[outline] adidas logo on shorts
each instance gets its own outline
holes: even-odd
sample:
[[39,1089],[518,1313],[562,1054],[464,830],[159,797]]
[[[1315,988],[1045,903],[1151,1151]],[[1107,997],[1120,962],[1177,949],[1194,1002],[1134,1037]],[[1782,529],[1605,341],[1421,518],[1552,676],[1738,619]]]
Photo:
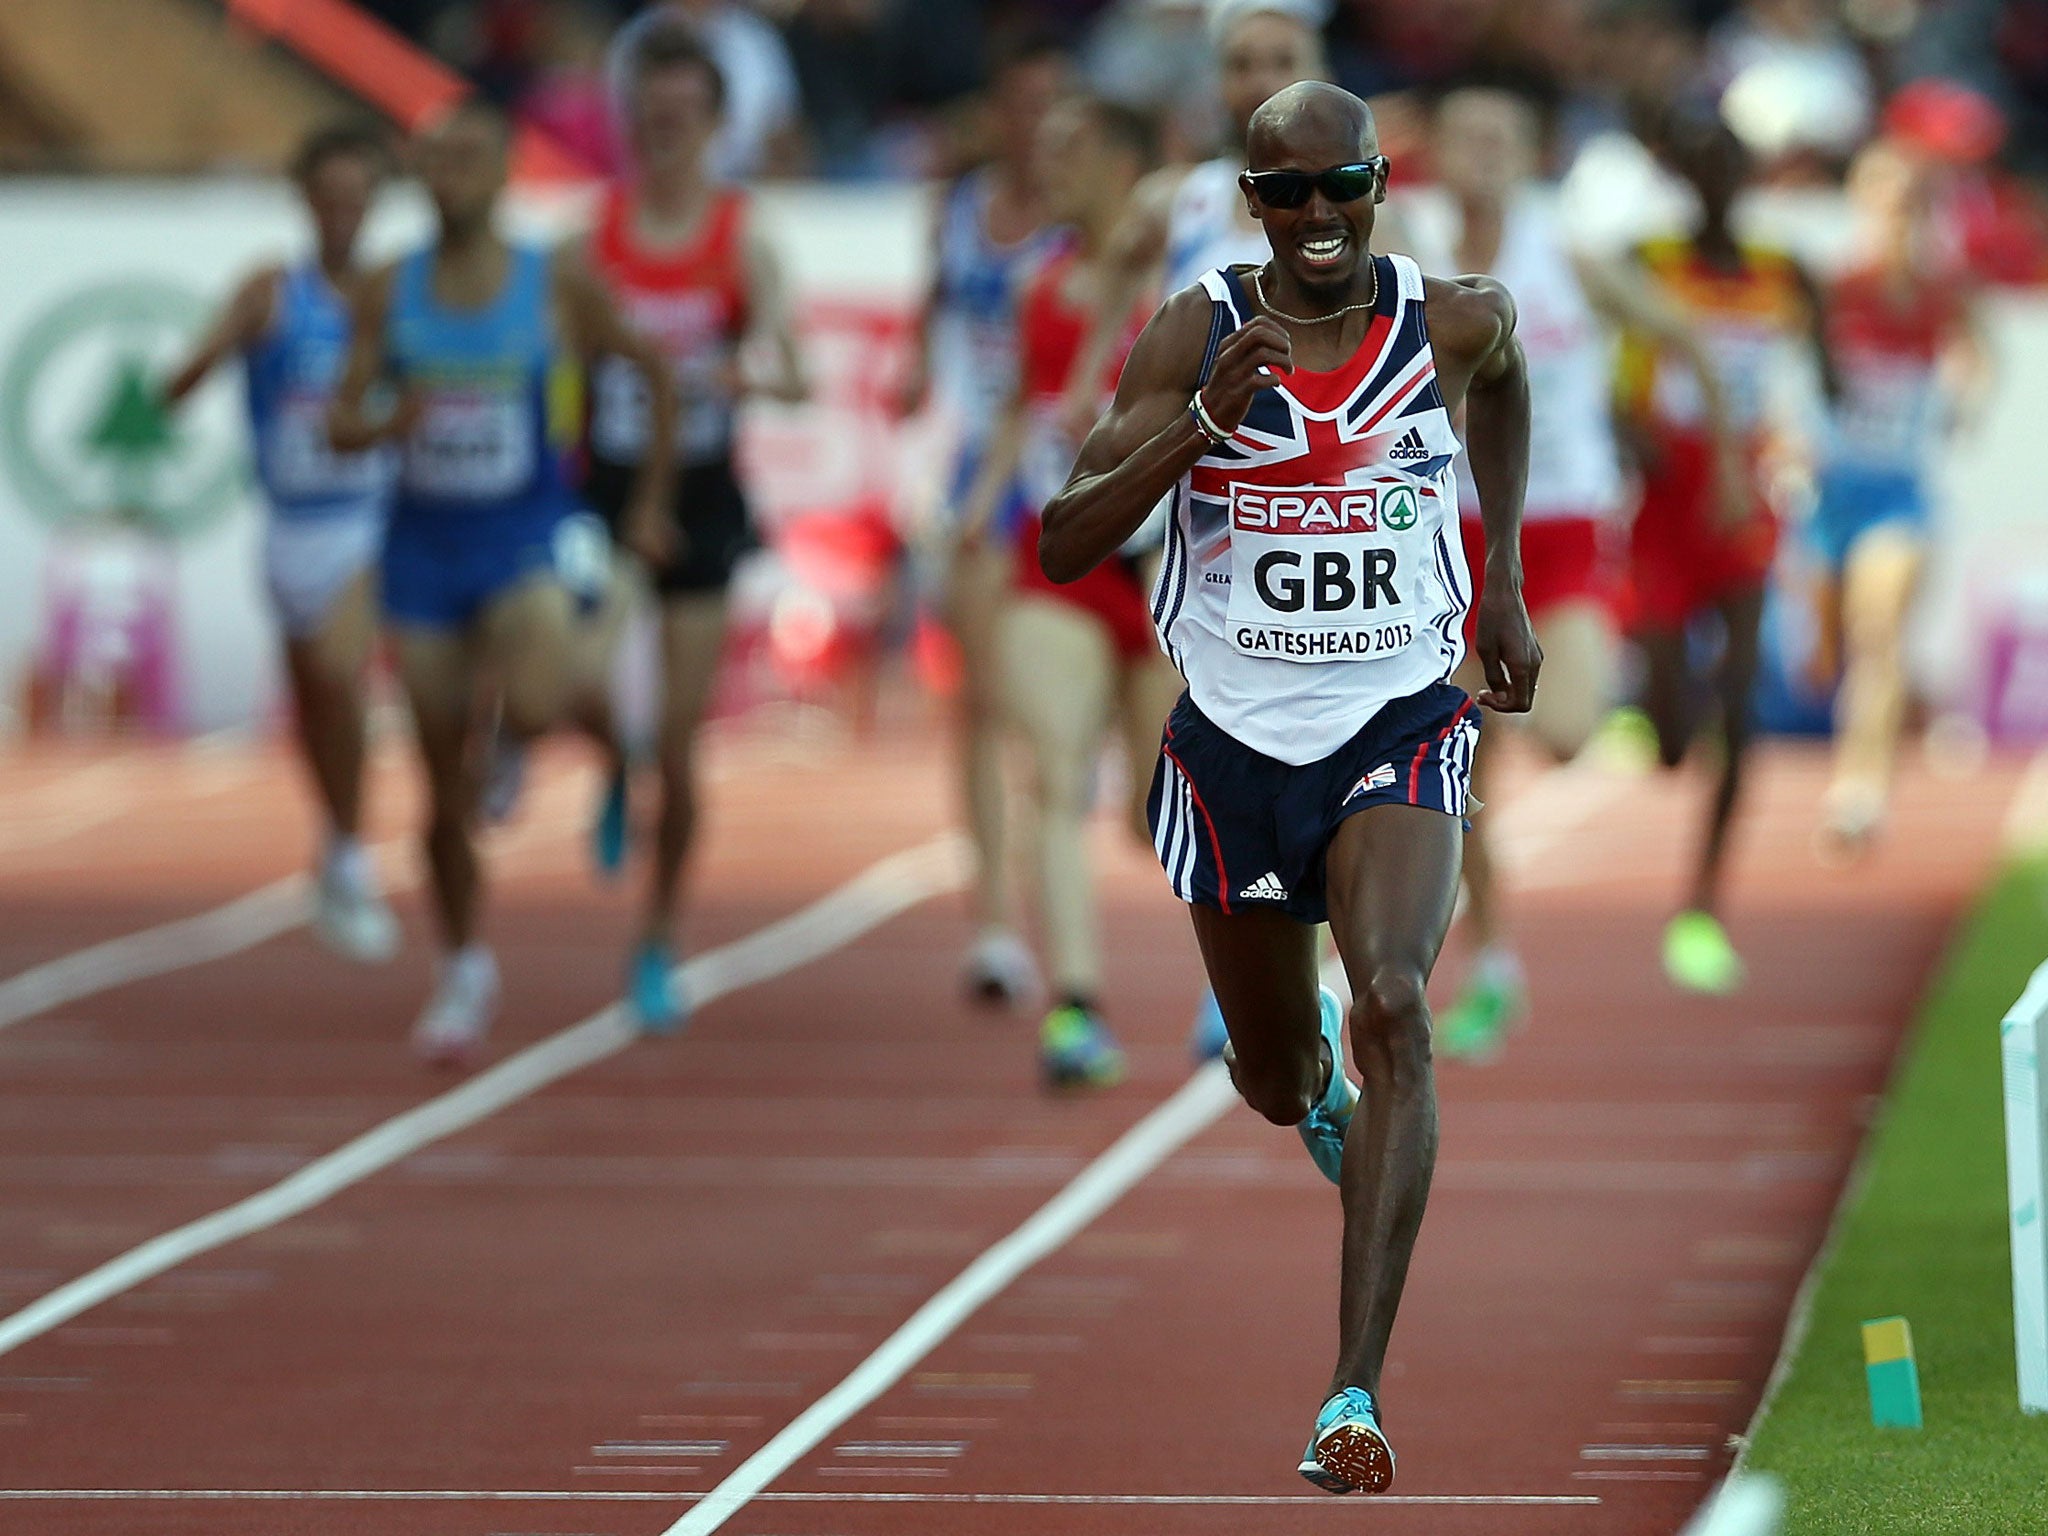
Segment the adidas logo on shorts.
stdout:
[[1415,462],[1427,459],[1431,456],[1423,440],[1418,428],[1412,428],[1386,453],[1389,459],[1399,462]]
[[1285,901],[1288,897],[1288,892],[1275,873],[1268,872],[1239,893],[1238,900],[1258,900]]

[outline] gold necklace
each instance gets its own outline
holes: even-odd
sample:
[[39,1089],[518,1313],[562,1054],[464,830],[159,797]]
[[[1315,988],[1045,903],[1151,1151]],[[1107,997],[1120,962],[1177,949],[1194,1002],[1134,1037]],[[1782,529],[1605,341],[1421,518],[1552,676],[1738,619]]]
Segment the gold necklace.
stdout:
[[1338,320],[1355,311],[1374,309],[1377,303],[1378,275],[1377,259],[1370,256],[1372,283],[1368,299],[1339,309],[1327,315],[1307,318],[1299,317],[1278,310],[1266,297],[1260,275],[1261,268],[1252,269],[1251,278],[1255,294],[1261,307],[1274,317],[1296,325],[1313,325]]

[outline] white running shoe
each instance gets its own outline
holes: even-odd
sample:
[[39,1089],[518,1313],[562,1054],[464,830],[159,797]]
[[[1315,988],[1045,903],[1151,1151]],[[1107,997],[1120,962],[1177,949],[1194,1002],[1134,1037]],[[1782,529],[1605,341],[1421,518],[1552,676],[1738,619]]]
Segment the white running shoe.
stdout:
[[312,926],[317,937],[333,951],[360,964],[383,964],[394,958],[400,946],[400,927],[372,878],[350,871],[342,862],[331,859],[316,880]]
[[495,959],[489,950],[476,945],[445,959],[436,989],[413,1029],[412,1042],[415,1052],[431,1065],[462,1066],[473,1060],[488,1034],[499,996],[499,977]]
[[1036,1007],[1044,995],[1044,985],[1032,951],[1015,932],[1007,929],[991,928],[984,931],[969,950],[963,969],[963,982],[971,998],[988,1005],[1014,1009]]

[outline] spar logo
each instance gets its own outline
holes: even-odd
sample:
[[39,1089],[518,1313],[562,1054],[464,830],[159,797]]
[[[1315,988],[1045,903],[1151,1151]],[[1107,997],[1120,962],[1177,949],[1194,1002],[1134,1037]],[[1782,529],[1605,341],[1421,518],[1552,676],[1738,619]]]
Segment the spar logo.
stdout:
[[1325,486],[1313,486],[1276,490],[1241,486],[1233,487],[1232,504],[1233,526],[1240,530],[1273,534],[1338,534],[1378,532],[1380,487]]
[[27,510],[66,532],[119,524],[173,537],[196,533],[231,508],[242,485],[241,430],[225,390],[172,418],[159,405],[158,388],[206,317],[204,301],[184,287],[139,278],[105,283],[72,292],[22,330],[0,369],[0,463]]
[[1340,535],[1386,531],[1405,532],[1415,527],[1420,517],[1418,493],[1408,484],[1364,486],[1305,486],[1280,490],[1243,486],[1232,487],[1232,523],[1236,530],[1277,535]]

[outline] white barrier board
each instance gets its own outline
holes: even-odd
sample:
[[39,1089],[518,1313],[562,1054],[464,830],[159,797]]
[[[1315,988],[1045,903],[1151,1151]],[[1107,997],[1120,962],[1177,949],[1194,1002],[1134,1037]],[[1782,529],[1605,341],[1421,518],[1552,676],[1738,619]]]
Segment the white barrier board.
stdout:
[[2022,1411],[2048,1413],[2048,1220],[2044,1220],[2044,1151],[2048,1151],[2048,1109],[2041,1090],[2041,1037],[2048,1029],[2048,962],[2036,970],[2023,995],[2001,1024],[2001,1035],[2017,1376]]

